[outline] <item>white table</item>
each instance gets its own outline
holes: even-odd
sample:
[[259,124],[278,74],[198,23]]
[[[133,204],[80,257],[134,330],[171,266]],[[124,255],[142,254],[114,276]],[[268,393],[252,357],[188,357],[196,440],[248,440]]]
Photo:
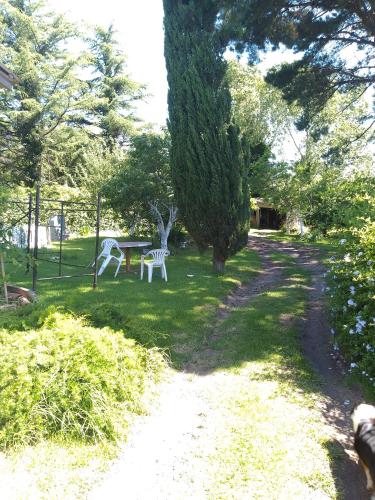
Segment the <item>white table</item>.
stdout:
[[124,242],[118,242],[119,248],[125,250],[126,264],[126,270],[127,272],[131,272],[131,248],[141,248],[149,246],[153,245],[152,244],[152,242],[136,241],[126,241]]

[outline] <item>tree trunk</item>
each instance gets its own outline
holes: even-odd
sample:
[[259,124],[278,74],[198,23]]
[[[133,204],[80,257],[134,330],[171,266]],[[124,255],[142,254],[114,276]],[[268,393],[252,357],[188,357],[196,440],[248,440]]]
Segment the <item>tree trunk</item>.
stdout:
[[223,253],[219,247],[215,246],[213,248],[213,263],[214,269],[217,273],[222,274],[224,273],[225,267],[225,263],[226,259],[223,255]]
[[177,208],[171,206],[168,208],[169,212],[169,217],[167,225],[164,224],[163,218],[161,213],[157,207],[156,204],[150,203],[150,207],[153,214],[156,220],[159,234],[161,241],[161,249],[168,249],[168,239],[169,235],[177,216]]
[[225,266],[225,262],[222,260],[217,259],[213,258],[213,262],[214,270],[220,274],[224,274]]
[[169,232],[171,231],[164,230],[162,231],[160,231],[161,247],[163,249],[168,249],[168,242]]

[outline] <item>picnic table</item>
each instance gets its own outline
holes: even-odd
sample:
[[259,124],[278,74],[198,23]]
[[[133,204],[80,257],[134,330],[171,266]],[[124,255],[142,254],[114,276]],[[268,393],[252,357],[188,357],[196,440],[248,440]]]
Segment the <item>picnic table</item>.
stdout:
[[118,242],[119,248],[125,250],[126,266],[126,270],[127,272],[131,272],[131,248],[141,248],[149,246],[153,245],[152,244],[152,242],[138,241],[126,241],[124,242]]

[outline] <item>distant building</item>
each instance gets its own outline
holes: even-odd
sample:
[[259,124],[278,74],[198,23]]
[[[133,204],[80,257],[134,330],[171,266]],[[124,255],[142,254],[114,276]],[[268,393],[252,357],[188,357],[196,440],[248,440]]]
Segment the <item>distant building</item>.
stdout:
[[252,201],[251,220],[250,221],[252,228],[263,229],[280,229],[285,221],[285,216],[275,209],[273,205],[261,198],[253,198]]
[[0,88],[4,88],[8,90],[11,90],[15,84],[19,81],[15,74],[13,73],[7,68],[2,64],[0,62]]

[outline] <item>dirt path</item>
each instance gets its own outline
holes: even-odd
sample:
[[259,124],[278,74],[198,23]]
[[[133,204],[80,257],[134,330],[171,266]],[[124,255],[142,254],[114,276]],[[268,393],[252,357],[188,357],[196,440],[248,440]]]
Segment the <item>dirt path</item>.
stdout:
[[322,379],[322,391],[325,397],[320,411],[330,427],[333,441],[337,443],[343,451],[342,457],[334,465],[338,484],[343,490],[345,500],[360,500],[370,498],[365,488],[365,479],[362,471],[357,464],[357,459],[352,444],[352,425],[350,417],[351,410],[355,404],[363,400],[359,389],[349,387],[343,384],[343,370],[330,349],[330,330],[323,300],[323,294],[324,282],[323,277],[324,269],[319,260],[319,253],[317,249],[296,244],[284,243],[253,237],[254,244],[250,245],[257,250],[259,254],[265,257],[271,252],[281,252],[294,257],[299,265],[308,269],[312,277],[307,313],[302,326],[303,332],[302,341],[303,350],[305,355]]
[[[250,237],[249,246],[260,254],[263,269],[259,276],[249,284],[237,288],[221,305],[212,332],[205,348],[193,354],[184,371],[174,373],[168,381],[162,385],[158,401],[150,411],[150,415],[138,419],[120,456],[104,480],[89,495],[90,499],[162,500],[169,499],[209,499],[210,485],[207,457],[214,453],[214,439],[226,425],[219,404],[215,404],[215,394],[229,393],[235,381],[229,373],[213,371],[220,355],[210,345],[220,334],[219,324],[230,314],[232,309],[248,304],[251,299],[268,290],[272,290],[282,282],[285,265],[273,262],[272,254],[278,252],[293,257],[299,265],[307,268],[313,274],[307,314],[303,321],[303,346],[305,354],[322,378],[322,402],[320,410],[329,427],[332,440],[344,451],[338,458],[332,449],[332,461],[339,488],[344,488],[344,499],[359,500],[369,498],[364,488],[364,480],[356,464],[350,441],[351,428],[350,411],[353,402],[361,398],[358,393],[342,385],[342,376],[329,352],[329,332],[322,302],[322,268],[318,260],[318,250],[306,247],[278,242],[259,237]],[[249,497],[233,496],[245,500]]]

